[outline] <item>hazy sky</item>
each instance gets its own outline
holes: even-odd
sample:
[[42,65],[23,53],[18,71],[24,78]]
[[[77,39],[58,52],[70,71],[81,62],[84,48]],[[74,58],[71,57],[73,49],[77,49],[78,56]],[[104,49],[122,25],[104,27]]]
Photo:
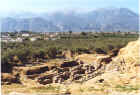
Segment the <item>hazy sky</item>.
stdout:
[[48,12],[59,10],[65,10],[63,11],[72,10],[84,11],[88,10],[100,8],[113,7],[117,7],[128,8],[138,13],[138,1],[140,0],[0,0],[0,12],[2,13],[6,12],[4,13],[13,12],[23,12],[21,11],[30,12],[45,12],[50,11]]

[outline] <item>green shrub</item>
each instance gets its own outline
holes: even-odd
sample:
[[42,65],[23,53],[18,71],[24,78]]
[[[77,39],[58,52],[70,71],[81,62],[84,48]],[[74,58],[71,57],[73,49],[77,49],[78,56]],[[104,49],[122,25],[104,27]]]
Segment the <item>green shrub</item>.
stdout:
[[[25,41],[21,43],[16,43],[18,42],[12,43],[1,43],[1,59],[2,64],[13,63],[15,63],[15,60],[13,60],[14,56],[17,56],[19,60],[20,61],[24,64],[28,63],[31,60],[36,61],[39,57],[39,59],[44,60],[51,58],[55,58],[58,56],[62,56],[62,52],[67,49],[67,50],[71,50],[74,53],[80,53],[78,54],[85,53],[90,53],[90,51],[95,51],[100,54],[103,53],[105,54],[109,52],[109,51],[113,51],[115,49],[119,49],[125,46],[131,41],[137,40],[139,38],[135,35],[130,35],[129,33],[129,37],[118,34],[106,34],[98,33],[98,38],[95,38],[94,35],[88,33],[82,32],[81,35],[75,35],[71,34],[70,39],[62,39],[64,38],[57,40],[38,40],[33,42],[29,41]],[[60,35],[64,37],[69,37],[69,33],[68,35],[62,35],[64,34]],[[85,34],[86,36],[86,37],[84,36]],[[47,55],[47,59],[46,57]]]

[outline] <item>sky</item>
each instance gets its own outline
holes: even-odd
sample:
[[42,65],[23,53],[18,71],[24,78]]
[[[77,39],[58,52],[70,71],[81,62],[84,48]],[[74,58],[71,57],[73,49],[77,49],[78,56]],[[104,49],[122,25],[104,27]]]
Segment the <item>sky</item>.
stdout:
[[35,13],[36,11],[36,13],[45,12],[50,12],[62,10],[62,11],[73,10],[82,11],[80,12],[85,11],[92,10],[100,8],[114,7],[117,8],[128,8],[137,13],[138,13],[138,1],[140,0],[0,0],[0,13],[4,13],[17,12],[31,12]]

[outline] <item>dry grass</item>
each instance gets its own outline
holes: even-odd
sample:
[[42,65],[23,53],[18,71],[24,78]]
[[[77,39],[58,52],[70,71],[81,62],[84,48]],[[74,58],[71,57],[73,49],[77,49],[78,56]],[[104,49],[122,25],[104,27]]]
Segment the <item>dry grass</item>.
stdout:
[[26,93],[33,93],[31,94],[36,93],[59,93],[60,86],[59,88],[59,86],[55,86],[49,85],[45,86],[33,87],[28,87],[23,85],[17,84],[13,84],[11,85],[2,85],[2,92],[3,94],[7,94],[11,92]]

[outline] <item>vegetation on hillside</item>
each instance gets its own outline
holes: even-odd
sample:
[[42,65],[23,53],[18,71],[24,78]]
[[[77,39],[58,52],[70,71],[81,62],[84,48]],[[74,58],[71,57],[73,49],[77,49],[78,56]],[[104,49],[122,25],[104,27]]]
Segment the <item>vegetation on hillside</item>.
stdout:
[[78,53],[78,54],[85,53],[98,53],[103,52],[101,53],[108,54],[111,50],[115,49],[119,49],[123,47],[130,41],[132,41],[138,39],[138,35],[131,34],[127,34],[123,35],[119,33],[105,34],[107,33],[98,33],[98,35],[93,34],[89,33],[82,32],[82,33],[78,35],[73,35],[70,31],[70,34],[64,35],[59,35],[60,37],[60,39],[56,40],[38,40],[34,42],[28,41],[25,40],[24,42],[20,43],[15,42],[13,43],[1,43],[2,54],[2,68],[4,68],[6,67],[3,67],[3,64],[7,64],[7,66],[12,63],[12,65],[23,64],[21,65],[28,64],[34,62],[43,62],[48,60],[49,59],[53,59],[59,57],[59,58],[63,58],[63,51],[66,50],[70,50],[73,54]]

